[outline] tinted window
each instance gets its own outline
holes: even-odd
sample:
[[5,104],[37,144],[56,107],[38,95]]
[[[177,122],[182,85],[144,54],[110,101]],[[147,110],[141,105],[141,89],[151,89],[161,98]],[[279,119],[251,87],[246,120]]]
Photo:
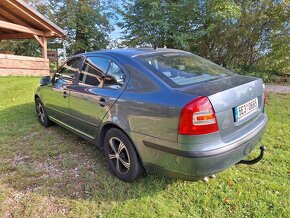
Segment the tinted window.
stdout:
[[113,62],[111,62],[106,77],[105,83],[105,87],[114,89],[118,89],[122,87],[124,84],[126,78],[125,74],[118,65],[117,65]]
[[88,57],[85,62],[82,70],[80,76],[79,82],[85,84],[100,87],[102,87],[104,83],[106,72],[108,68],[109,64],[109,60],[105,58],[95,57]]
[[60,70],[56,73],[55,80],[58,83],[73,83],[73,81],[75,77],[76,72],[77,72],[81,62],[81,58],[73,58],[64,64]]
[[179,53],[176,52],[172,53],[159,53],[148,56],[146,55],[137,57],[144,65],[152,71],[163,80],[173,87],[183,86],[211,80],[213,80],[232,75],[232,73],[224,68],[198,56],[188,53]]

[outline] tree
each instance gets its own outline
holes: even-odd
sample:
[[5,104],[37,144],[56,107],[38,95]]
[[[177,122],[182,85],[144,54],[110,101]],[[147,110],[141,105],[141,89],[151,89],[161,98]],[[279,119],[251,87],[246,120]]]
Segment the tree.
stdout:
[[124,10],[117,10],[124,18],[124,22],[119,22],[118,24],[124,31],[125,44],[132,46],[136,45],[141,46],[152,46],[163,47],[165,46],[169,48],[175,47],[176,48],[182,48],[186,46],[192,27],[193,21],[197,19],[197,5],[196,1],[182,1],[150,0],[135,0],[123,4]]
[[109,23],[108,17],[111,16],[111,12],[104,9],[107,3],[103,1],[87,0],[52,0],[48,2],[50,9],[48,16],[51,19],[61,27],[67,31],[68,37],[68,53],[71,54],[79,53],[88,51],[99,50],[105,48],[109,42],[108,39],[108,35],[112,28]]
[[[165,46],[172,48],[182,49],[196,53],[217,63],[229,68],[235,68],[239,66],[244,66],[249,67],[254,66],[266,71],[271,70],[277,73],[286,72],[289,67],[289,48],[290,34],[289,0],[282,1],[270,0],[184,0],[180,1],[158,0],[134,0],[124,4],[124,9],[118,12],[124,17],[124,22],[120,22],[119,26],[124,29],[123,33],[126,44],[130,46],[139,46],[146,45],[162,47]],[[271,60],[271,64],[266,62]]]
[[11,51],[15,52],[15,55],[21,55],[28,56],[41,57],[42,53],[39,45],[36,41],[32,39],[27,39],[29,40],[4,40],[0,42],[0,51]]

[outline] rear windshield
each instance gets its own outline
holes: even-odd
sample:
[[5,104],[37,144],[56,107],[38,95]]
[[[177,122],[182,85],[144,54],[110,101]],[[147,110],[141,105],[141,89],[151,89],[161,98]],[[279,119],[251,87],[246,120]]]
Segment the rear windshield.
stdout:
[[170,53],[158,53],[147,55],[137,56],[137,58],[142,64],[148,68],[168,84],[173,87],[178,87],[185,86],[207,81],[219,79],[233,74],[228,70],[222,67],[196,55],[190,53],[184,52],[172,52]]

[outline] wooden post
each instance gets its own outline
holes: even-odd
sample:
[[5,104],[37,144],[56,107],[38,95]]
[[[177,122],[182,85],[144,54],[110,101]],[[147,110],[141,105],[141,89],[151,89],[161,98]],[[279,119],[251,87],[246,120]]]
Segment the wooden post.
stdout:
[[40,45],[42,49],[42,57],[45,59],[47,59],[47,38],[45,37],[40,37],[36,35],[33,35],[36,40],[37,40]]
[[47,59],[47,38],[46,37],[42,37],[43,44],[42,51],[42,57],[45,59]]
[[59,58],[58,49],[56,48],[57,59],[56,66],[57,70],[59,67]]

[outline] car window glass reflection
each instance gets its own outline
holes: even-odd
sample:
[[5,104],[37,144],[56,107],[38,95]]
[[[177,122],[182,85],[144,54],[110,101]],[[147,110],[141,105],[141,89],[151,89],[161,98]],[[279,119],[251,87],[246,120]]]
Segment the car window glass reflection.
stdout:
[[79,82],[83,84],[90,85],[98,87],[103,87],[104,83],[105,75],[106,75],[106,71],[108,68],[109,64],[109,60],[105,58],[95,57],[90,57],[92,58],[87,58],[85,62],[82,70],[80,76]]
[[126,79],[125,73],[123,72],[119,66],[118,66],[113,62],[111,62],[110,65],[109,70],[108,70],[105,82],[105,87],[108,88],[115,89],[119,89],[119,88],[123,87],[125,79]]
[[145,66],[151,70],[158,76],[167,83],[173,87],[177,87],[189,85],[201,82],[205,82],[222,78],[232,75],[232,73],[226,69],[207,60],[195,55],[186,53],[170,53],[166,54],[155,54],[147,56],[141,56],[138,58]]
[[56,73],[55,79],[55,83],[62,84],[73,84],[74,78],[75,78],[75,74],[78,69],[80,62],[81,59],[79,58],[75,59],[72,59],[70,60],[66,63],[64,65],[59,72]]

